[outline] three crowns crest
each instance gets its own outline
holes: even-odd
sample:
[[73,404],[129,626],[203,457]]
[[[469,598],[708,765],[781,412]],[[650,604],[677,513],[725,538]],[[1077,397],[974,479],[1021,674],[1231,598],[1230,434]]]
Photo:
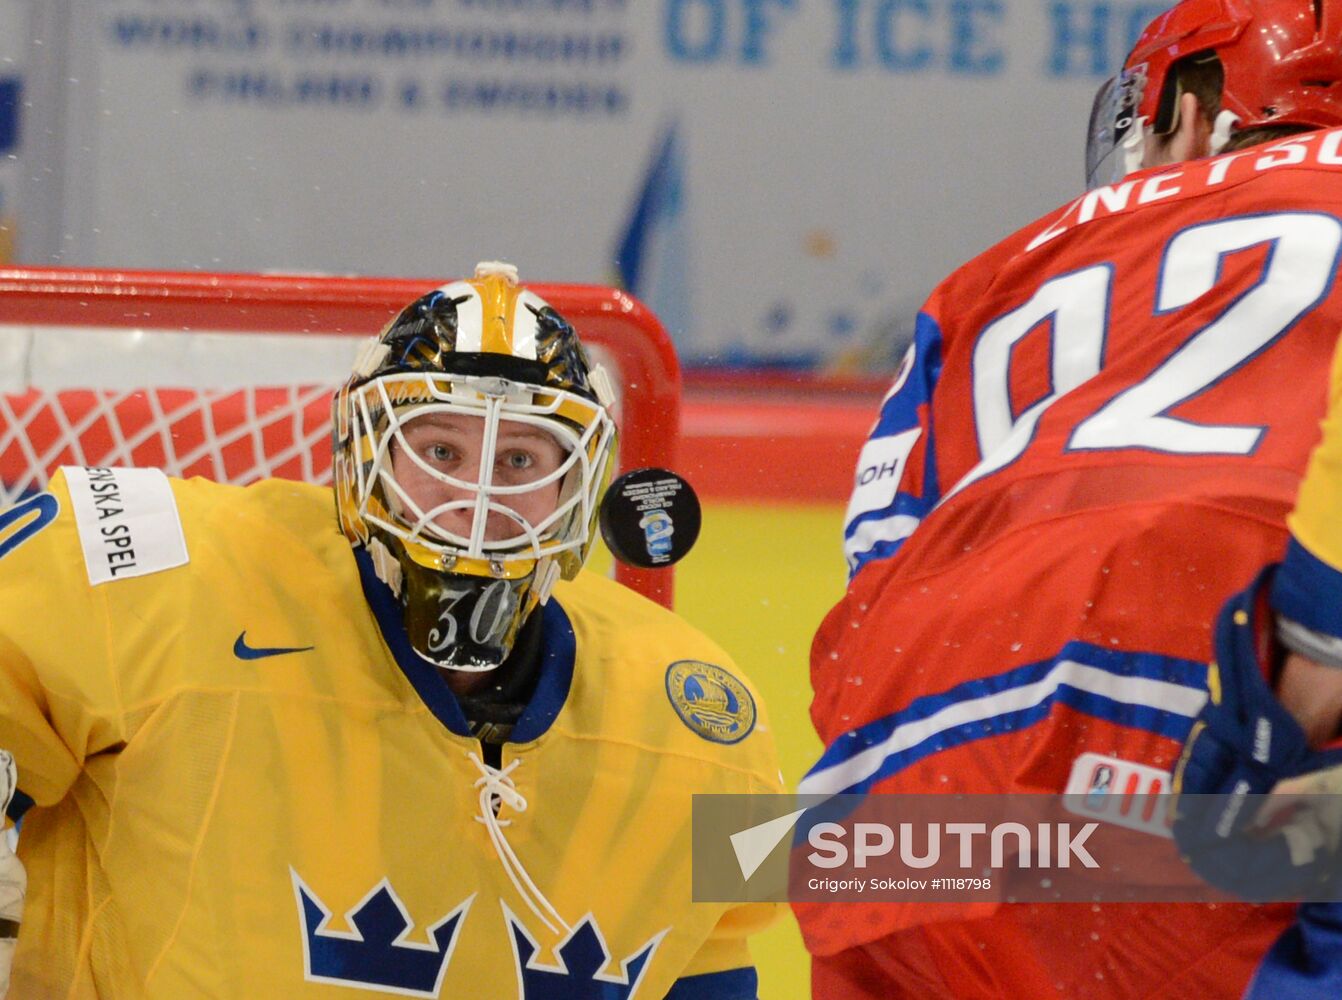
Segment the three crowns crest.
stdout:
[[669,928],[657,933],[637,952],[621,962],[622,975],[605,975],[600,972],[611,962],[611,955],[595,919],[590,913],[574,926],[556,948],[557,965],[545,965],[537,961],[540,946],[506,904],[501,903],[509,930],[517,969],[520,1000],[632,1000],[650,960]]
[[[408,940],[415,926],[406,908],[386,877],[344,915],[350,931],[329,930],[332,912],[291,867],[290,872],[302,926],[306,978],[310,981],[417,997],[438,997],[467,913],[476,898],[473,894],[427,929],[431,944]],[[540,946],[523,924],[501,900],[514,958],[519,1000],[633,1000],[653,955],[670,927],[656,934],[632,955],[621,961],[618,975],[601,972],[611,964],[611,953],[592,914],[585,916],[554,949],[558,964],[548,965],[538,961]]]

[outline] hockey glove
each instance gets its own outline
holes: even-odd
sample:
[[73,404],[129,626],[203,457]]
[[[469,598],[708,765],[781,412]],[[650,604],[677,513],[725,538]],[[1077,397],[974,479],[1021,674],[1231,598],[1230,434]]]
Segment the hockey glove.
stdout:
[[[1300,726],[1275,697],[1268,681],[1272,656],[1272,614],[1265,599],[1273,570],[1271,566],[1225,604],[1215,625],[1214,660],[1209,669],[1209,698],[1188,736],[1174,781],[1175,803],[1174,836],[1182,854],[1197,873],[1213,885],[1246,899],[1336,899],[1342,889],[1338,845],[1342,816],[1335,807],[1342,796],[1342,781],[1332,769],[1342,764],[1342,750],[1312,751]],[[1285,787],[1296,794],[1276,798],[1266,810],[1267,796],[1285,779],[1299,779]],[[1330,779],[1338,783],[1332,794],[1317,794]]]
[[[11,848],[7,835],[0,830],[0,999],[8,993],[13,958],[26,894],[27,880],[23,865]],[[12,756],[8,751],[0,750],[0,814],[7,810],[17,786],[17,770]]]

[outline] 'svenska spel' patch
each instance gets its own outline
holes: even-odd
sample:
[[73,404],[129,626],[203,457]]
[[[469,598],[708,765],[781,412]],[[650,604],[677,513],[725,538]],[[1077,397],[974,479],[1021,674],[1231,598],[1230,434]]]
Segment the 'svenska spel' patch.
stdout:
[[94,585],[147,575],[188,563],[188,554],[175,499],[166,475],[158,469],[65,467],[65,474],[90,582]]

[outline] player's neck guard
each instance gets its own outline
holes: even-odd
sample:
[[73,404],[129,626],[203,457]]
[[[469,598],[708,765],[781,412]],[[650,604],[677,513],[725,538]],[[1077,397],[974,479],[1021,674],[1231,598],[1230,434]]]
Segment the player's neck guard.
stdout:
[[401,561],[405,589],[402,599],[407,636],[416,654],[438,667],[467,672],[481,672],[496,669],[510,653],[522,624],[538,604],[534,573],[510,579],[438,572],[428,569],[406,558]]

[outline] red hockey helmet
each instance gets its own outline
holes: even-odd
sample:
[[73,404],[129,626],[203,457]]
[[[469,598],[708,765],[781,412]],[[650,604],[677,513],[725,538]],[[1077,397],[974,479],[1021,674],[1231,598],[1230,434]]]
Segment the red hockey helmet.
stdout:
[[1181,58],[1203,52],[1215,52],[1224,71],[1222,107],[1237,115],[1236,130],[1271,124],[1294,124],[1321,127],[1342,126],[1342,9],[1330,0],[1186,0],[1154,20],[1142,34],[1125,64],[1125,70],[1141,70],[1147,81],[1137,111],[1160,131],[1170,113],[1160,105],[1173,99],[1165,94],[1168,71]]
[[1171,68],[1181,59],[1201,53],[1216,54],[1224,72],[1221,107],[1235,116],[1232,132],[1274,123],[1326,128],[1342,124],[1342,7],[1334,0],[1184,0],[1149,23],[1126,60],[1122,74],[1102,87],[1092,118],[1087,162],[1088,180],[1105,182],[1096,167],[1119,145],[1138,149],[1139,129],[1163,133],[1172,127],[1177,88],[1168,85]]

